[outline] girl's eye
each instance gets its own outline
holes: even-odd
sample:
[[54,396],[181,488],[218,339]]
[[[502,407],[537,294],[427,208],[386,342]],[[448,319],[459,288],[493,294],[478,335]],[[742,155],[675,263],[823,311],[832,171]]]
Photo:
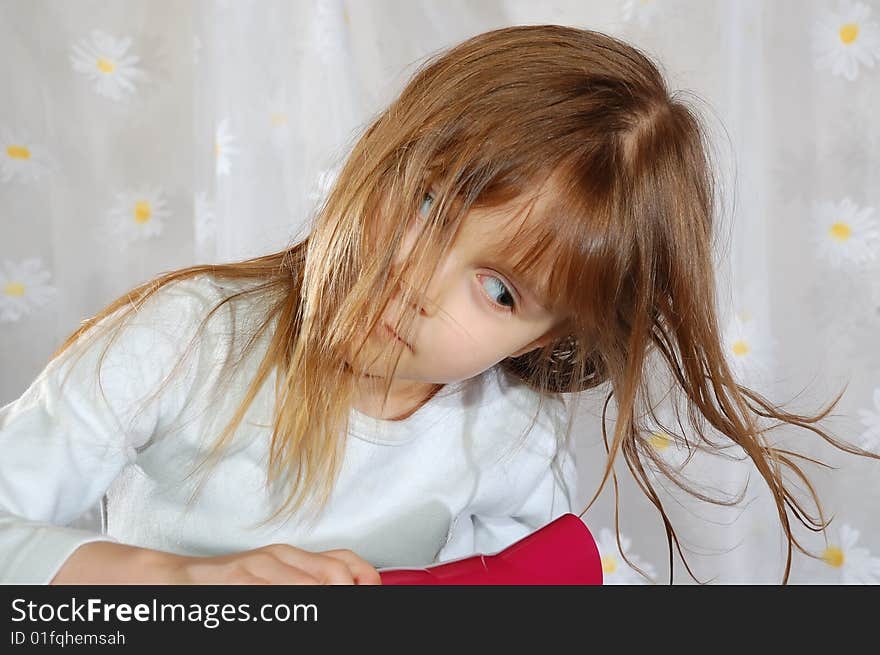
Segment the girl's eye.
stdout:
[[[430,193],[426,193],[423,200],[422,204],[420,208],[420,213],[426,215],[430,208],[430,205],[433,201],[433,197]],[[428,205],[426,208],[426,204]]]
[[[514,313],[518,307],[515,298],[508,288],[499,278],[492,276],[480,276],[482,287],[490,289],[490,297],[499,299],[497,300],[493,299],[492,302],[496,307],[505,307],[497,310],[506,313]],[[487,280],[491,284],[485,285],[482,284],[483,280]]]

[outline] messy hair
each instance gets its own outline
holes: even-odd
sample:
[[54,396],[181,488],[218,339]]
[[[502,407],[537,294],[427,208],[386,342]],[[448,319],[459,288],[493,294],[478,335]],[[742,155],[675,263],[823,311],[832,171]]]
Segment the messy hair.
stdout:
[[[164,285],[207,272],[220,279],[254,280],[253,287],[224,299],[211,312],[242,294],[263,298],[266,313],[260,331],[275,322],[265,355],[237,411],[198,468],[217,458],[272,369],[277,372],[267,484],[287,476],[287,497],[269,519],[313,505],[317,512],[325,506],[338,474],[357,375],[350,362],[398,293],[403,311],[395,328],[404,339],[412,333],[418,290],[425,289],[471,209],[518,202],[530,219],[500,245],[499,256],[540,291],[542,302],[560,318],[543,345],[497,364],[547,400],[607,386],[601,429],[607,454],[603,476],[583,515],[596,500],[610,477],[614,478],[616,535],[620,546],[615,459],[621,452],[638,485],[662,515],[668,542],[671,584],[673,541],[684,559],[679,541],[649,474],[656,468],[683,489],[713,504],[734,504],[702,493],[655,453],[645,413],[671,437],[690,448],[721,453],[722,447],[708,439],[702,421],[743,451],[768,485],[789,544],[783,584],[789,579],[793,546],[814,558],[793,535],[788,509],[810,530],[825,530],[820,500],[794,458],[817,461],[769,444],[760,418],[806,428],[847,453],[879,457],[842,442],[815,426],[838,402],[843,392],[815,417],[790,413],[737,382],[725,357],[718,319],[713,259],[717,246],[716,180],[706,125],[681,92],[670,93],[657,66],[637,48],[599,32],[556,25],[511,26],[477,35],[426,60],[395,99],[369,123],[342,164],[306,238],[277,253],[233,263],[192,266],[161,275],[118,298],[69,337],[53,358],[99,321],[126,305],[133,311]],[[647,394],[647,366],[651,356],[660,357],[687,401],[693,434],[661,424],[652,405],[638,411]],[[783,466],[807,484],[820,517],[809,516],[784,481]],[[618,414],[609,445],[604,416],[613,397]],[[422,221],[412,222],[428,192],[435,201]],[[410,255],[397,264],[403,240],[416,231]],[[387,399],[396,358],[384,379]],[[547,198],[538,213],[535,199]]]

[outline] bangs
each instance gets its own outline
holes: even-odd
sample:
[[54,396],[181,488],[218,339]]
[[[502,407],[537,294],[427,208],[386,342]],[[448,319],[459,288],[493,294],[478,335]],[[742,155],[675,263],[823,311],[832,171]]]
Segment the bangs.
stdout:
[[543,184],[540,192],[527,196],[523,193],[496,187],[477,202],[480,207],[494,207],[504,204],[508,198],[524,198],[524,203],[510,220],[519,224],[512,234],[509,230],[498,230],[498,238],[486,244],[487,251],[494,259],[510,269],[512,276],[526,284],[542,308],[565,317],[584,308],[583,284],[589,264],[585,259],[585,244],[596,241],[588,210],[589,204],[582,189],[578,192],[577,185],[570,181],[558,182],[551,184]]

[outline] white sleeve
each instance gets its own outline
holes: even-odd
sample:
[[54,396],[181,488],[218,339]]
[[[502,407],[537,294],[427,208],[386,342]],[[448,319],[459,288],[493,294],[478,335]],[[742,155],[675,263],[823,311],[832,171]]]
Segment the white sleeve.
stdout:
[[[122,469],[137,457],[138,448],[144,448],[160,426],[180,413],[195,371],[185,363],[197,360],[195,351],[175,373],[168,391],[142,406],[173,368],[196,329],[200,298],[165,287],[155,294],[123,324],[101,363],[100,382],[95,368],[111,334],[106,333],[93,340],[89,331],[45,367],[19,398],[0,408],[0,584],[48,584],[71,553],[82,544],[94,541],[118,541],[108,535],[65,526],[97,503]],[[96,325],[99,329],[123,310],[119,310]]]
[[474,553],[491,554],[497,553],[564,514],[572,511],[572,504],[577,492],[578,474],[576,464],[576,455],[572,435],[562,436],[564,428],[559,423],[559,433],[550,436],[557,440],[557,445],[550,459],[543,457],[539,466],[534,466],[534,462],[538,456],[532,451],[522,456],[519,467],[499,468],[508,489],[517,489],[517,480],[529,480],[524,497],[519,493],[519,500],[514,495],[516,506],[503,513],[472,513],[459,515],[450,533],[450,539],[436,558],[438,562],[461,558]]

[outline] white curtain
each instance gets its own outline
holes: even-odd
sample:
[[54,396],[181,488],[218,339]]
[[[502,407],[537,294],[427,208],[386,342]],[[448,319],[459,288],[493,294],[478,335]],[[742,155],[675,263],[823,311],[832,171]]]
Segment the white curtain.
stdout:
[[[794,0],[517,1],[411,0],[126,0],[0,0],[0,405],[18,398],[65,335],[123,291],[161,272],[200,262],[220,262],[275,251],[306,235],[316,202],[364,125],[398,92],[421,59],[481,31],[514,24],[556,23],[602,31],[628,41],[657,60],[673,89],[685,89],[714,132],[723,198],[719,208],[719,299],[729,357],[747,384],[792,411],[814,412],[847,382],[849,387],[835,413],[821,425],[838,437],[880,451],[880,231],[878,173],[880,169],[880,17],[877,0],[829,2]],[[778,583],[784,568],[783,538],[767,486],[749,463],[703,458],[692,462],[692,479],[732,495],[750,478],[746,500],[734,509],[693,501],[666,482],[661,495],[697,578],[722,583]],[[833,472],[804,464],[833,520],[826,539],[792,519],[796,536],[824,558],[816,561],[795,553],[791,583],[880,582],[879,462],[840,454],[807,429],[777,429],[777,440],[838,467]],[[619,463],[623,550],[658,584],[670,579],[666,541],[659,515]],[[597,489],[604,452],[599,424],[604,390],[585,396],[578,421],[580,482],[577,512]],[[584,519],[600,543],[608,583],[646,583],[624,562],[614,540],[614,492],[610,483]],[[659,432],[651,441],[672,460],[680,456]],[[693,584],[675,553],[675,584]],[[77,521],[91,526],[94,512]]]

